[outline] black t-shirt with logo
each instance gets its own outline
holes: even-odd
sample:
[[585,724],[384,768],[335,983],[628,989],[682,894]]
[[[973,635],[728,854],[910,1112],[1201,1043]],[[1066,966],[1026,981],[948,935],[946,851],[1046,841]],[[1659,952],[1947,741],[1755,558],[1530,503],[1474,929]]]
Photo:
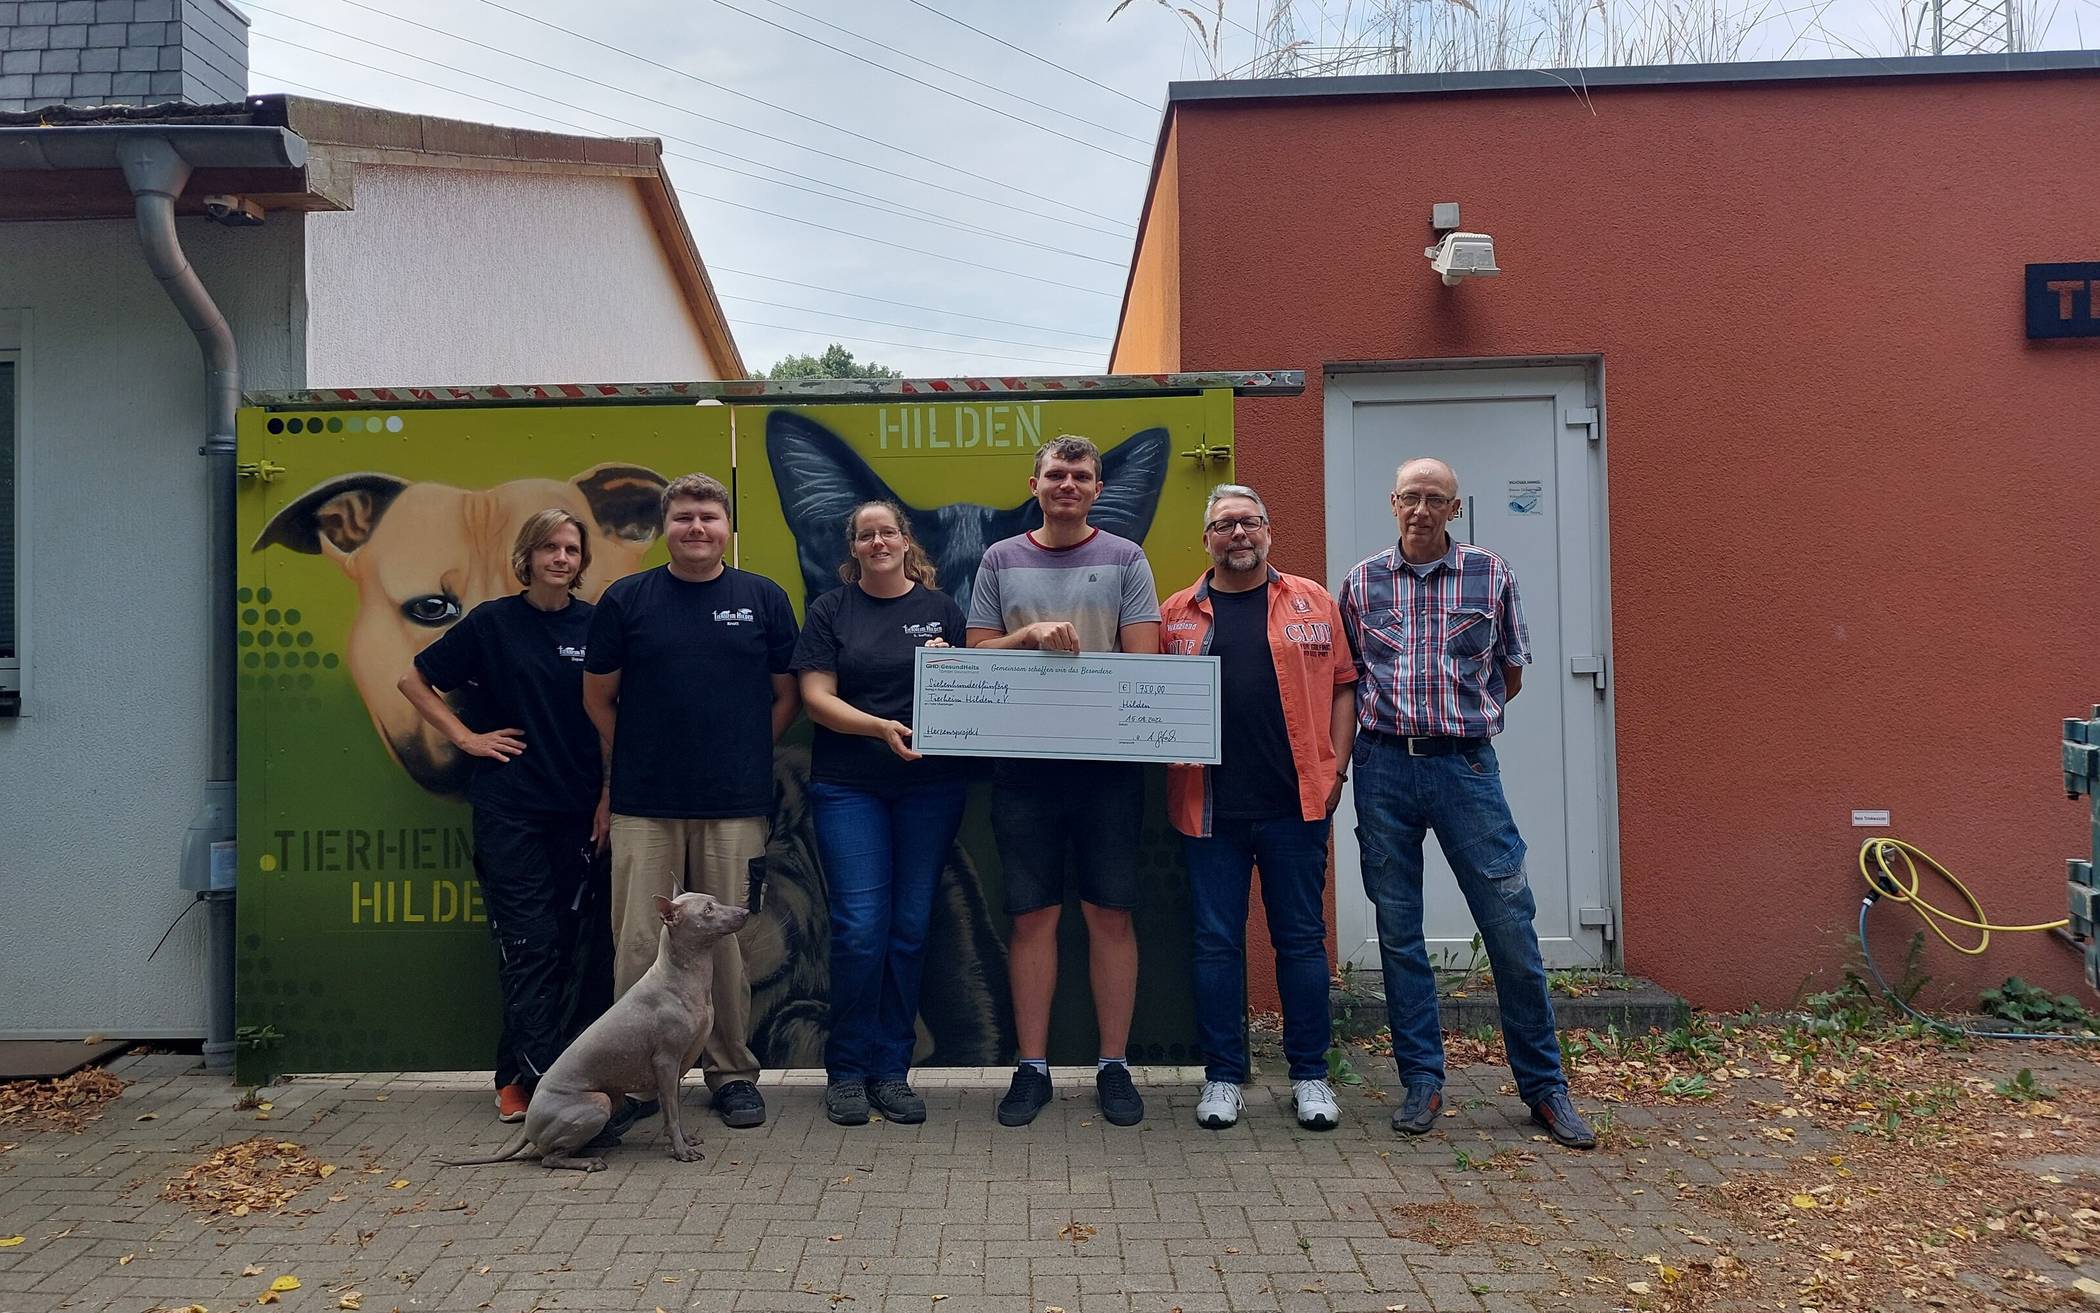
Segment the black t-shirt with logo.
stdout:
[[526,745],[523,752],[507,761],[476,757],[468,795],[474,805],[537,813],[586,813],[595,807],[601,783],[599,738],[582,705],[582,674],[594,606],[573,597],[561,611],[541,611],[520,593],[479,604],[415,659],[417,670],[439,691],[467,691],[461,720],[477,733],[515,727]]
[[[877,717],[912,724],[915,649],[938,637],[957,649],[966,646],[964,615],[948,594],[916,584],[897,598],[874,598],[855,582],[830,591],[809,604],[793,662],[795,670],[831,671],[837,678],[839,696],[852,707]],[[928,756],[909,764],[896,756],[881,738],[839,733],[817,725],[813,741],[812,779],[889,796],[928,782],[961,778],[967,763],[961,758]]]
[[702,583],[680,580],[665,566],[615,580],[600,597],[589,638],[588,672],[621,674],[612,766],[612,810],[619,814],[663,818],[716,819],[773,814],[772,675],[787,673],[797,634],[792,609],[784,589],[765,577],[725,566],[715,579]]
[[1253,589],[1233,594],[1212,590],[1209,597],[1215,620],[1208,653],[1221,659],[1222,762],[1210,771],[1213,819],[1262,820],[1302,816],[1298,777],[1288,737],[1268,631],[1269,585],[1265,582]]

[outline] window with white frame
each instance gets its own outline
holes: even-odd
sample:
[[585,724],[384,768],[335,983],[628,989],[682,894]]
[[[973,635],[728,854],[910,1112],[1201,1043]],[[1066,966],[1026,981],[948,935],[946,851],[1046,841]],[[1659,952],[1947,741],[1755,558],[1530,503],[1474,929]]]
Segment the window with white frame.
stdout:
[[0,352],[0,716],[19,712],[21,683],[19,631],[17,487],[18,475],[17,429],[17,358]]

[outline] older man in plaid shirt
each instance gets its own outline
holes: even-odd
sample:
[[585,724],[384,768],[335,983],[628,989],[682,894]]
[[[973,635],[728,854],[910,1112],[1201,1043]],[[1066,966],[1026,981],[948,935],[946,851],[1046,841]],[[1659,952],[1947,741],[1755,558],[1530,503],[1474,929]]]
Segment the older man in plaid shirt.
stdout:
[[1520,1096],[1557,1143],[1592,1148],[1596,1137],[1569,1098],[1536,931],[1534,901],[1525,873],[1526,848],[1507,806],[1491,741],[1531,659],[1514,576],[1507,562],[1484,548],[1454,540],[1446,529],[1460,508],[1456,473],[1440,460],[1414,460],[1398,469],[1391,498],[1399,539],[1350,571],[1340,599],[1343,624],[1358,668],[1354,795],[1365,888],[1375,907],[1394,1052],[1406,1098],[1391,1119],[1395,1130],[1416,1135],[1432,1129],[1443,1107],[1444,1057],[1435,981],[1426,950],[1423,923],[1423,837],[1433,829],[1471,910],[1493,969],[1507,1051]]

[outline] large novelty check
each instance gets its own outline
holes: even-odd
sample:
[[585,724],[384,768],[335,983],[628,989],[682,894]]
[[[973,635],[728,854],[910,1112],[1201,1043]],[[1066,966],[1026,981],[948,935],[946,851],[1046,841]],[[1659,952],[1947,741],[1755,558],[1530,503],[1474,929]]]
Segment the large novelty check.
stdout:
[[939,648],[917,650],[912,746],[929,755],[968,755],[1217,764],[1221,760],[1219,658],[1212,657]]

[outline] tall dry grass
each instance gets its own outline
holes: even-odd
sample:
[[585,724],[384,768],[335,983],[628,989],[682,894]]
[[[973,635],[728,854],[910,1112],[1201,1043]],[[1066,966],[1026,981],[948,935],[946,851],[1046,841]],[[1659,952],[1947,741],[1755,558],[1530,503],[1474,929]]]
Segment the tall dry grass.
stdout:
[[[1152,0],[1175,16],[1215,78],[1284,77],[1727,62],[1826,56],[1890,57],[1931,52],[1930,0],[1877,0],[1864,22],[1856,9],[1842,13],[1843,25],[1831,21],[1836,0],[1250,0],[1246,10],[1228,10],[1226,0]],[[1965,14],[1962,24],[1990,34],[1993,5],[2001,13],[1994,30],[2008,30],[2012,50],[2039,48],[2055,22],[2064,0],[1945,0],[1950,27],[1958,10]],[[1137,0],[1118,0],[1109,16],[1114,18]]]

